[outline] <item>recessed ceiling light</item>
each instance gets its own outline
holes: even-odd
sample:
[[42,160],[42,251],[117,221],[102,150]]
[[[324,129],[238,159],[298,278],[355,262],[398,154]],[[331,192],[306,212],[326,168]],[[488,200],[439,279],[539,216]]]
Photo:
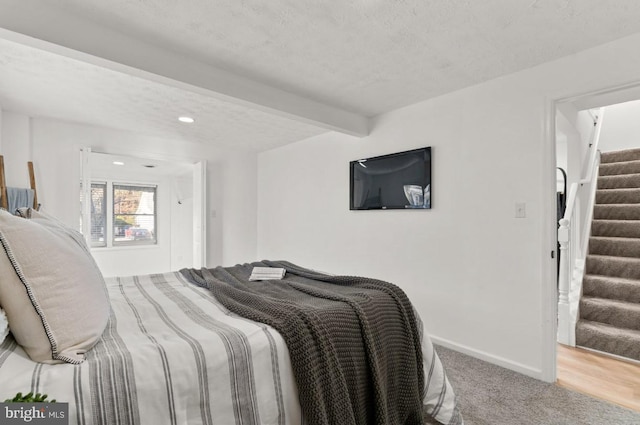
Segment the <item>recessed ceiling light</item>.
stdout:
[[191,117],[185,116],[181,116],[177,119],[181,122],[186,123],[193,123],[194,121],[195,120]]
[[113,161],[114,166],[115,165],[119,165],[120,166],[124,165],[124,162],[118,161]]

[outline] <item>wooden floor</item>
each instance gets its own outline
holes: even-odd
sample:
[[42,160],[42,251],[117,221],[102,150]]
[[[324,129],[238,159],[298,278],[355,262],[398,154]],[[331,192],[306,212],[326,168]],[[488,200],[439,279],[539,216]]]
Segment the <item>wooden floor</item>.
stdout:
[[557,385],[571,389],[640,412],[640,363],[621,360],[580,348],[575,348],[558,344],[557,359]]

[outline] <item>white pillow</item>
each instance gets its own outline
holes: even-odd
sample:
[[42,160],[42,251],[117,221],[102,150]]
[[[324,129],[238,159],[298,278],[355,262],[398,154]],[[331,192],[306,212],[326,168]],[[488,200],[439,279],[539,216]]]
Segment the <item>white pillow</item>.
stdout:
[[9,330],[7,318],[5,313],[0,307],[0,343],[1,345],[4,341],[9,332]]
[[22,211],[24,219],[0,209],[0,306],[6,312],[13,336],[24,349],[32,360],[45,363],[56,363],[65,362],[77,364],[84,360],[84,355],[99,339],[106,326],[110,311],[110,307],[103,278],[82,237],[78,232],[43,214],[32,210]]

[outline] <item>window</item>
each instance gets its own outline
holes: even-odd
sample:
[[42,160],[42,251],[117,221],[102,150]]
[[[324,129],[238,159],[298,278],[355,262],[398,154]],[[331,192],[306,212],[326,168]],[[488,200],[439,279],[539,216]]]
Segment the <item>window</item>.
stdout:
[[106,246],[106,237],[105,233],[106,229],[106,201],[105,197],[106,193],[106,183],[91,183],[91,246]]
[[156,229],[157,218],[156,209],[156,200],[157,186],[106,182],[92,182],[91,187],[91,247],[142,245],[157,244]]
[[114,245],[148,244],[156,244],[156,238],[155,233],[156,225],[156,186],[144,186],[117,184],[113,184],[113,241]]

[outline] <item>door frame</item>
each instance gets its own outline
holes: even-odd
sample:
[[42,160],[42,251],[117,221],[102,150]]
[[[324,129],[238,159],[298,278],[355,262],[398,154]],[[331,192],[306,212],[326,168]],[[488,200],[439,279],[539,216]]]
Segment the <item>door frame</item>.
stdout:
[[557,382],[557,307],[558,303],[557,282],[557,262],[556,258],[551,259],[550,251],[557,254],[556,189],[556,116],[558,104],[565,103],[572,103],[582,100],[587,100],[588,107],[581,107],[581,110],[608,106],[634,100],[640,100],[640,81],[633,82],[575,94],[559,98],[545,97],[544,102],[543,135],[544,140],[543,149],[543,173],[541,182],[543,190],[542,203],[545,213],[542,221],[543,229],[542,245],[543,251],[541,268],[542,272],[542,349],[541,379],[546,382]]

